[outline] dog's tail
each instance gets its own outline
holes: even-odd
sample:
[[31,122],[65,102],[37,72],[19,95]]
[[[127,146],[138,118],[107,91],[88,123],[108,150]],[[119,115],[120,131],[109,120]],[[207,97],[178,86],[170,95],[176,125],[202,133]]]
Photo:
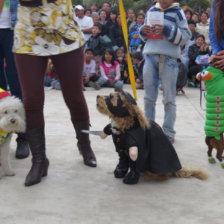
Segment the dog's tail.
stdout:
[[197,178],[201,180],[206,180],[208,177],[207,173],[198,168],[192,169],[187,168],[183,168],[178,171],[173,173],[173,177],[174,176],[182,178],[188,178],[193,177]]

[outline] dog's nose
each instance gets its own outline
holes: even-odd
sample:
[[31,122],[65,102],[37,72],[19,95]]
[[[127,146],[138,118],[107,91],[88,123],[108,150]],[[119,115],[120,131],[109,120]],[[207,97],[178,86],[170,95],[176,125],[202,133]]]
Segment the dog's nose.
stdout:
[[17,121],[14,119],[12,119],[9,121],[13,124]]

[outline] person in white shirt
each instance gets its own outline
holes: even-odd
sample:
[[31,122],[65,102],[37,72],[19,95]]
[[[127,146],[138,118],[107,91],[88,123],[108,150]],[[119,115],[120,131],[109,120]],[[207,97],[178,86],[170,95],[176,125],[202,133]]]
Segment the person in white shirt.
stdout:
[[93,19],[90,17],[84,15],[84,7],[81,5],[76,5],[75,8],[76,21],[77,21],[80,27],[82,32],[84,33],[85,38],[86,42],[90,37],[92,33],[92,29],[94,22],[93,24]]

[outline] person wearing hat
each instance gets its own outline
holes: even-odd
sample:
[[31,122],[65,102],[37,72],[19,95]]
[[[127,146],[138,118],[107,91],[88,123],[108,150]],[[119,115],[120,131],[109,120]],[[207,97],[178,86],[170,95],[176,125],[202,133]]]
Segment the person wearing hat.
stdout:
[[41,1],[34,1],[20,0],[20,4],[18,8],[18,20],[15,29],[15,33],[13,50],[15,54],[15,59],[20,81],[22,87],[23,99],[26,114],[27,134],[28,140],[32,154],[32,165],[25,181],[25,186],[30,186],[39,183],[48,173],[49,161],[46,154],[45,135],[44,104],[44,77],[49,57],[51,59],[59,78],[62,92],[65,102],[69,110],[72,123],[76,133],[77,143],[77,147],[83,158],[84,164],[90,167],[97,167],[96,158],[90,144],[89,135],[81,132],[83,129],[88,130],[90,125],[89,111],[87,105],[82,89],[82,81],[84,57],[83,47],[85,40],[80,28],[74,16],[71,0],[65,0],[57,1],[53,0]]
[[81,5],[76,5],[75,8],[76,20],[78,23],[80,27],[82,32],[84,33],[85,39],[86,41],[90,38],[92,31],[93,26],[94,22],[93,24],[93,19],[90,17],[84,15],[84,7]]

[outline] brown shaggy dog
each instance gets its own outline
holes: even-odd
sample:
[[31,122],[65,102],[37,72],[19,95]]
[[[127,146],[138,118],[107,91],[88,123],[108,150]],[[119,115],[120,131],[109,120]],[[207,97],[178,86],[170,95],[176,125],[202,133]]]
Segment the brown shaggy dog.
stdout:
[[111,123],[104,128],[103,133],[101,137],[104,138],[108,135],[112,134],[113,141],[117,152],[119,156],[119,162],[114,171],[114,176],[117,178],[124,178],[123,182],[127,184],[136,184],[138,181],[141,173],[147,178],[160,179],[166,179],[171,176],[182,177],[186,178],[189,177],[195,177],[202,180],[207,179],[207,174],[199,169],[190,169],[182,168],[175,150],[158,124],[153,121],[149,122],[130,94],[124,91],[116,93],[112,93],[108,96],[97,96],[97,108],[99,112],[107,116],[111,119]]

